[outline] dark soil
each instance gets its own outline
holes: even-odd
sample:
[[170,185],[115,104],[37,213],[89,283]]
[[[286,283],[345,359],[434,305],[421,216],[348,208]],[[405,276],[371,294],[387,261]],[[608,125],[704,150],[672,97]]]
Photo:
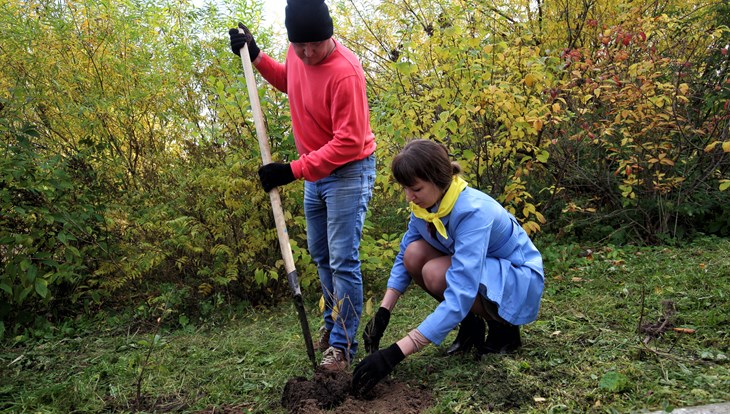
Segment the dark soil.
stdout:
[[334,373],[317,371],[311,381],[301,377],[291,378],[285,386],[282,396],[282,404],[291,414],[311,414],[335,412],[340,413],[362,413],[383,414],[388,413],[417,414],[432,406],[433,400],[430,393],[421,387],[411,385],[387,379],[382,381],[365,396],[351,396],[351,374],[344,372]]
[[644,339],[645,344],[649,342],[652,338],[657,338],[664,334],[667,331],[673,328],[676,315],[676,309],[673,301],[666,300],[662,302],[663,312],[662,316],[655,322],[643,323],[643,302],[642,305],[642,317],[639,324],[639,331],[647,335]]

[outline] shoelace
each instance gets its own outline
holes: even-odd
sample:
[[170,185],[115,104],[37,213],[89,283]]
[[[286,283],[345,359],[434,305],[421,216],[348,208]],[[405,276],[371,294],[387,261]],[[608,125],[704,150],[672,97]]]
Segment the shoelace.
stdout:
[[341,360],[339,351],[333,347],[329,347],[323,354],[323,359],[321,363],[322,365],[333,364],[337,363]]

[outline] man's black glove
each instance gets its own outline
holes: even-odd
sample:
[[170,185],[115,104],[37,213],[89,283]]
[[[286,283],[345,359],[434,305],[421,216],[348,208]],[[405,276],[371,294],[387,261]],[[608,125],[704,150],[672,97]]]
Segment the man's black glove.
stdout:
[[363,332],[364,347],[368,353],[373,353],[379,349],[379,344],[385,330],[388,325],[391,313],[387,308],[380,307],[373,318],[368,322]]
[[395,342],[389,347],[369,355],[358,364],[353,373],[352,386],[352,390],[355,395],[368,393],[377,383],[388,375],[392,369],[406,357]]
[[270,163],[261,167],[258,171],[259,178],[264,191],[269,192],[275,187],[287,184],[295,180],[290,164],[286,163]]
[[260,50],[256,44],[254,37],[246,26],[239,22],[238,27],[243,29],[244,33],[240,33],[237,28],[232,28],[229,30],[230,42],[233,53],[240,56],[240,49],[246,44],[248,44],[248,50],[251,62],[252,62],[258,57]]

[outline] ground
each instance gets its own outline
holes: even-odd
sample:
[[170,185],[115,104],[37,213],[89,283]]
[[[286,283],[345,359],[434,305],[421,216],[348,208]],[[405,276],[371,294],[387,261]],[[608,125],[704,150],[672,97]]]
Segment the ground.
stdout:
[[282,404],[291,414],[346,413],[350,414],[365,413],[380,414],[397,412],[403,414],[417,414],[432,406],[433,400],[429,392],[421,387],[386,379],[382,381],[366,396],[353,397],[350,392],[351,373],[343,372],[337,373],[315,372],[313,379],[309,380],[303,377],[292,378],[286,383],[282,396]]

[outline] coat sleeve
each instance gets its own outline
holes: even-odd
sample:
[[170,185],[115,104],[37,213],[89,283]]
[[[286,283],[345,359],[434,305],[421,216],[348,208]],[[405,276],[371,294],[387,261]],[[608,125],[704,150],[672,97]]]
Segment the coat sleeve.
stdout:
[[419,325],[418,330],[429,340],[438,345],[444,340],[451,330],[455,328],[469,312],[478,294],[480,280],[489,244],[494,215],[482,209],[465,212],[451,217],[449,236],[454,238],[454,250],[451,260],[451,265],[446,273],[446,288],[444,292],[444,299],[428,317]]

